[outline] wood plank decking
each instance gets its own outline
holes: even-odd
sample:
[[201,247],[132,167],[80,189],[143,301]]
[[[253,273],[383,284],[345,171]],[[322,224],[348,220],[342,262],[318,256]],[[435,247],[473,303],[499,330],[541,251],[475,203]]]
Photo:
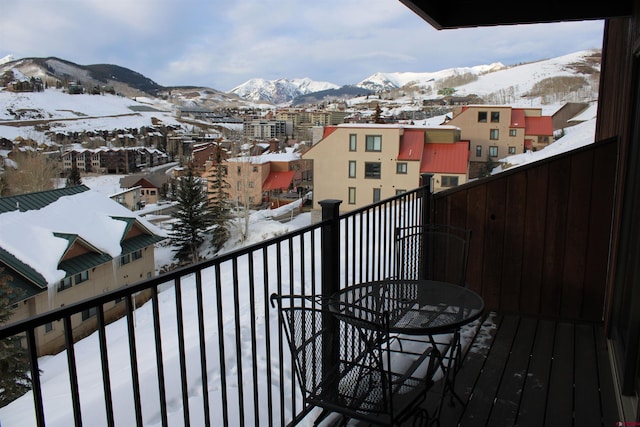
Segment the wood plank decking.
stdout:
[[[455,391],[467,403],[465,408],[458,401],[452,406],[445,402],[440,418],[440,426],[573,426],[577,427],[590,426],[614,427],[619,420],[611,373],[602,324],[572,322],[489,313],[482,323],[469,349],[456,379]],[[433,413],[437,396],[432,392],[425,404],[429,412]]]

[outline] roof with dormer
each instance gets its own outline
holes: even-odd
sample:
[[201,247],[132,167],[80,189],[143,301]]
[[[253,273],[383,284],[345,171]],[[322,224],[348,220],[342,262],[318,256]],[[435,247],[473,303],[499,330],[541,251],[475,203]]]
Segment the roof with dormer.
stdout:
[[166,238],[166,234],[155,226],[104,195],[81,184],[81,186],[0,198],[0,266],[5,268],[1,274],[12,276],[11,285],[21,288],[26,297],[37,293],[66,277],[107,262],[121,255],[153,244]]

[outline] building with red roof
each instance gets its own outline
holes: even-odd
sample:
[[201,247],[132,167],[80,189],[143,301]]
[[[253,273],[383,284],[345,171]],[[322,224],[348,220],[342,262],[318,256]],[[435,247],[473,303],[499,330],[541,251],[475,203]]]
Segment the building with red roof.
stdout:
[[441,126],[431,127],[397,124],[343,124],[335,126],[326,127],[321,140],[303,154],[303,158],[313,162],[313,200],[334,199],[344,200],[340,207],[341,211],[349,211],[420,186],[421,173],[433,174],[432,186],[437,191],[467,182],[467,165],[469,158],[469,143],[460,139],[460,129],[453,126]]
[[[309,179],[310,169],[310,162],[302,159],[300,154],[295,152],[288,152],[284,153],[268,153],[258,156],[248,156],[227,158],[221,164],[224,171],[230,200],[243,206],[257,207],[266,203],[273,197],[277,197],[279,194],[300,186]],[[213,163],[208,161],[203,176],[209,180],[213,173]]]
[[496,162],[510,155],[539,150],[553,142],[553,122],[551,116],[542,116],[542,108],[515,108],[510,106],[482,105],[469,105],[455,108],[452,118],[445,123],[461,128],[461,139],[470,141],[469,178],[476,178],[482,176],[489,161]]

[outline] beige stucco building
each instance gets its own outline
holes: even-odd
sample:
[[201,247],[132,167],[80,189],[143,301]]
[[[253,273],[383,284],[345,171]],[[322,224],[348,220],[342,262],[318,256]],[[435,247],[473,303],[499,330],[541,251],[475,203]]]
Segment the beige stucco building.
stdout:
[[[17,321],[92,297],[153,277],[155,273],[154,244],[165,238],[160,230],[111,199],[84,186],[76,186],[0,199],[0,275],[12,292],[12,298],[0,301],[13,307],[13,315],[9,321]],[[39,355],[56,353],[65,346],[63,321],[53,321],[36,330],[37,351]],[[74,338],[80,339],[96,329],[96,309],[91,309],[71,318]],[[106,322],[124,315],[125,301],[110,301],[103,306]],[[141,294],[136,297],[136,303],[143,303],[149,295]]]
[[523,153],[528,150],[533,151],[540,149],[553,142],[553,125],[551,116],[542,116],[542,108],[514,108],[509,106],[475,105],[455,107],[452,118],[445,123],[461,128],[461,138],[470,141],[470,154],[469,177],[474,178],[480,177],[488,159],[496,161],[510,155]]
[[313,190],[314,208],[318,207],[317,202],[326,199],[342,200],[341,211],[349,211],[418,187],[422,173],[434,174],[433,181],[436,191],[463,183],[467,181],[468,142],[460,140],[460,129],[453,126],[428,127],[397,124],[344,124],[325,128],[324,137],[302,156],[313,161]]

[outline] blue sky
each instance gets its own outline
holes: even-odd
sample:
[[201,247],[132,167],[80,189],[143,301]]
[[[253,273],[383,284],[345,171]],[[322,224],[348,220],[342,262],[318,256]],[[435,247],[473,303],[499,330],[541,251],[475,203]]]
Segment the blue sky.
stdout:
[[12,54],[15,58],[56,56],[82,65],[104,63],[116,64],[141,73],[162,85],[199,85],[227,91],[252,78],[274,79],[307,77],[340,85],[356,83],[377,72],[432,72],[452,67],[471,66],[499,62],[508,65],[553,57],[602,46],[603,21],[594,21],[437,31],[397,0],[326,0],[321,2],[302,0],[245,0],[241,1],[199,0],[21,0],[10,2],[0,15],[0,58]]

